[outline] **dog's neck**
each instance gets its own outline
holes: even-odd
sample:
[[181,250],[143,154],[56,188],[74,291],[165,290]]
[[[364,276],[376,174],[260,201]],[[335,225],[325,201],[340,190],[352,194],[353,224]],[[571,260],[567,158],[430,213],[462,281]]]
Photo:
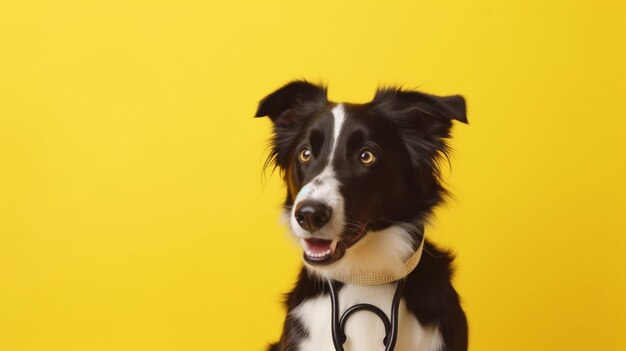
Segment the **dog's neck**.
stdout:
[[424,249],[425,241],[425,235],[422,235],[421,242],[416,250],[403,264],[402,270],[393,272],[385,271],[362,272],[350,274],[340,274],[331,276],[331,279],[347,284],[371,286],[372,285],[380,285],[394,282],[404,278],[410,274],[417,266],[421,258]]

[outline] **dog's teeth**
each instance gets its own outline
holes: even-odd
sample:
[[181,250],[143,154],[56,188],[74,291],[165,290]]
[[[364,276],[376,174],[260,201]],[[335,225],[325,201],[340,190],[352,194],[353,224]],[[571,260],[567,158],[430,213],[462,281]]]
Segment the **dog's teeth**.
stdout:
[[319,258],[320,258],[324,257],[328,255],[333,251],[329,249],[324,252],[318,253],[316,253],[305,250],[306,255],[310,257]]

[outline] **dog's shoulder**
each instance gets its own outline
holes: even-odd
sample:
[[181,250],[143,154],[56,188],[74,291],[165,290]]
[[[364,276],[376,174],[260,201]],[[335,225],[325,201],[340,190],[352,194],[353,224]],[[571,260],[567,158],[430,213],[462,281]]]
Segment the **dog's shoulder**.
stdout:
[[440,248],[427,240],[425,244],[424,252],[418,266],[407,278],[403,297],[410,312],[414,314],[422,325],[437,325],[445,345],[445,350],[467,350],[468,340],[468,328],[465,314],[462,309],[460,298],[453,285],[452,281],[455,269],[454,264],[455,256],[451,251]]

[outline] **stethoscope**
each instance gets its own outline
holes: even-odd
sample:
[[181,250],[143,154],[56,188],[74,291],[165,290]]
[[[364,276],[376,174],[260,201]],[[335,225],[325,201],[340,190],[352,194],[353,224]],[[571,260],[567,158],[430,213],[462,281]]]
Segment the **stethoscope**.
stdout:
[[340,282],[328,280],[328,285],[330,289],[331,306],[332,334],[333,343],[336,351],[344,351],[343,344],[346,342],[345,325],[349,317],[355,313],[362,310],[371,312],[377,315],[383,322],[385,329],[385,336],[382,341],[385,346],[385,351],[390,351],[394,350],[396,344],[398,331],[398,316],[399,306],[404,288],[405,284],[405,279],[398,280],[392,303],[390,319],[387,316],[379,307],[370,304],[362,303],[351,306],[339,317],[340,307],[337,292]]

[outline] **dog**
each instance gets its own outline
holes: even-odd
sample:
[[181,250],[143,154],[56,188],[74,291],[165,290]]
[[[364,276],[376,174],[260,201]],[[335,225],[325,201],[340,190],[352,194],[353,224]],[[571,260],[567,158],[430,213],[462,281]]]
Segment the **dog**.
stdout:
[[[273,127],[270,152],[266,165],[279,169],[287,186],[283,215],[292,235],[303,249],[303,266],[294,288],[285,297],[287,313],[280,341],[269,346],[269,351],[335,351],[331,333],[331,303],[328,281],[338,282],[338,300],[341,311],[360,302],[378,306],[388,317],[396,287],[394,280],[405,279],[399,307],[396,351],[454,351],[467,350],[468,341],[466,317],[451,281],[453,273],[453,254],[436,246],[424,237],[424,227],[435,207],[441,204],[447,194],[441,180],[440,161],[449,159],[447,141],[454,120],[467,124],[465,99],[461,96],[436,96],[394,87],[378,89],[372,101],[364,104],[335,103],[328,100],[326,87],[301,80],[289,82],[260,101],[255,117],[270,117]],[[354,351],[384,350],[385,326],[374,313],[354,313],[346,323],[344,349]]]

